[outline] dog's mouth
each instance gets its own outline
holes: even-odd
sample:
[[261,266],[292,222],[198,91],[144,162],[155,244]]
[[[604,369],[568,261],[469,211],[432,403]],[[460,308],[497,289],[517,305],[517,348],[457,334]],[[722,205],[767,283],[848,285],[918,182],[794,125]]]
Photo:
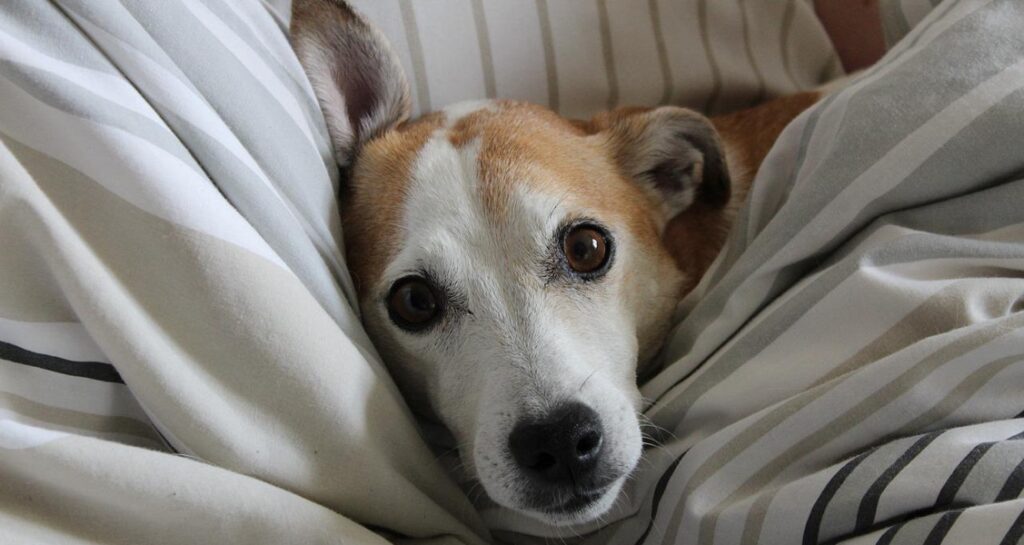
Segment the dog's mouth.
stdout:
[[610,487],[605,487],[599,490],[589,491],[575,494],[563,502],[547,509],[541,509],[552,515],[562,517],[570,517],[586,510],[591,507],[604,497]]
[[596,489],[561,494],[557,499],[541,503],[536,501],[532,507],[523,511],[553,526],[563,526],[589,522],[609,510],[618,494],[619,484],[615,483]]

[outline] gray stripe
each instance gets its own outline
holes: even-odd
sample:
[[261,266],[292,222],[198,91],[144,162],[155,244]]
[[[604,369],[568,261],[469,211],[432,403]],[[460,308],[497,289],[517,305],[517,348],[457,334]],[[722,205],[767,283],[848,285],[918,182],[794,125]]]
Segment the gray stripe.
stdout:
[[760,542],[762,529],[768,510],[778,491],[772,490],[760,494],[752,504],[744,524],[743,533],[741,539],[741,545],[758,545]]
[[608,109],[614,109],[618,104],[619,100],[619,96],[616,66],[614,56],[614,48],[610,28],[610,22],[607,7],[607,0],[596,0],[599,16],[599,25],[603,57],[608,86],[608,96],[606,105]]
[[708,0],[698,0],[698,21],[701,41],[711,73],[712,85],[707,98],[703,107],[703,112],[709,115],[714,113],[715,105],[719,98],[722,84],[720,70],[711,47],[710,34],[708,19]]
[[782,61],[784,72],[791,83],[794,91],[802,88],[797,82],[792,71],[789,46],[796,6],[796,0],[788,0],[784,11],[782,24],[780,26],[780,35],[779,50]]
[[554,49],[553,36],[547,0],[536,0],[536,6],[544,54],[548,95],[548,107],[555,112],[559,111],[560,107],[558,80],[556,57]]
[[[210,86],[222,84],[214,77],[195,78],[197,71],[192,65],[194,59],[178,57],[180,50],[169,46],[169,42],[164,42],[165,35],[153,33],[141,23],[147,13],[135,4],[101,3],[65,0],[62,7],[71,19],[77,22],[83,33],[99,43],[101,34],[111,41],[121,44],[105,52],[108,59],[119,67],[127,79],[132,79],[139,92],[159,113],[168,106],[153,98],[160,93],[152,92],[150,78],[138,76],[134,55],[144,58],[145,62],[157,65],[170,77],[174,77],[185,87],[191,89],[223,117],[223,121],[245,145],[247,133],[235,124],[233,114],[238,107],[232,108],[215,99],[223,95],[233,97],[237,94],[245,94],[245,90],[259,88],[259,92],[268,92],[262,81],[256,81],[250,72],[248,79],[258,85],[240,90],[232,82],[211,93]],[[332,189],[337,190],[337,166],[333,159],[319,107],[285,37],[281,34],[277,42],[280,49],[272,59],[265,55],[266,64],[299,109],[301,118],[297,120],[286,111],[282,122],[291,124],[304,135],[308,132],[314,140],[320,160],[328,174]],[[239,60],[215,38],[209,41],[208,56],[201,59],[203,67],[224,66],[232,69],[243,68]],[[203,28],[188,9],[160,13],[169,20],[165,26],[186,25],[190,28]],[[264,112],[254,116],[252,108],[243,108],[246,124],[259,126],[250,119],[260,120]],[[255,43],[245,40],[246,35],[239,35],[247,46],[273,54],[260,39]],[[238,10],[254,9],[253,18],[256,25],[265,13],[260,7],[236,6]],[[166,38],[173,38],[172,46],[191,36],[176,32],[166,34]],[[267,43],[274,44],[273,36],[281,33],[277,26],[268,21],[269,32]],[[214,14],[226,25],[237,18],[233,11],[223,14]],[[252,104],[254,97],[247,94],[240,101],[229,104]],[[291,69],[276,63],[283,56],[291,60]],[[272,108],[283,110],[283,106],[272,97]],[[323,237],[325,229],[313,234]],[[239,22],[238,26],[248,29],[248,25]],[[267,133],[261,126],[261,137]],[[250,31],[247,36],[256,39]],[[207,6],[212,12],[215,6]],[[207,30],[203,36],[211,36]]]
[[0,76],[41,102],[56,109],[103,126],[121,130],[145,140],[178,160],[199,175],[204,176],[202,169],[182,146],[180,142],[167,127],[130,109],[101,97],[58,75],[26,65],[0,60]]
[[668,104],[672,99],[672,95],[674,84],[671,67],[668,56],[667,48],[662,27],[662,19],[660,15],[658,4],[658,0],[649,0],[648,5],[651,18],[651,24],[655,41],[660,70],[663,78],[663,84],[662,95],[658,104]]
[[753,47],[750,35],[747,5],[747,0],[738,0],[738,7],[741,12],[741,20],[745,54],[752,71],[756,78],[757,82],[757,90],[750,102],[749,105],[753,106],[763,101],[766,93],[766,84],[762,73],[755,59],[753,52]]
[[472,0],[472,7],[481,60],[481,66],[484,79],[485,93],[488,98],[494,98],[497,96],[495,75],[489,30],[483,4],[483,0]]
[[99,415],[51,406],[10,393],[0,391],[0,406],[24,417],[49,424],[59,429],[71,428],[92,434],[102,435],[115,434],[138,438],[140,444],[163,450],[161,438],[148,423],[122,416]]
[[[280,51],[269,49],[255,32],[234,10],[263,9],[248,3],[239,3],[232,9],[224,4],[224,0],[217,1],[206,1],[205,6],[214,14],[265,61],[265,63],[300,106],[305,123],[312,129],[316,127],[321,116],[320,106],[313,95],[306,92],[302,81],[306,77],[304,73],[297,73],[288,69],[279,55]],[[318,146],[328,149],[329,145],[326,133],[313,129],[312,132]],[[272,32],[277,34],[276,27],[258,29],[268,33],[268,39]],[[263,21],[258,17],[253,18],[258,21]]]
[[891,47],[910,31],[910,26],[901,8],[899,0],[880,0],[880,7],[883,31],[885,42],[887,47]]
[[402,19],[410,54],[417,98],[417,102],[421,113],[427,113],[433,110],[428,82],[423,49],[414,8],[412,1],[399,1]]
[[[89,69],[116,75],[116,71],[111,65],[87,40],[52,2],[41,2],[37,0],[4,0],[0,14],[0,27],[6,33],[45,55]],[[46,28],[47,32],[39,32],[40,28]],[[29,20],[33,24],[24,24]]]
[[896,435],[904,435],[910,433],[916,433],[937,422],[943,421],[961,407],[998,374],[1007,368],[1024,360],[1024,355],[1013,355],[998,359],[982,367],[971,374],[925,413],[921,414],[898,431]]
[[[910,312],[882,335],[860,350],[853,356],[831,370],[813,384],[812,388],[848,374],[886,355],[900,350],[921,339],[963,327],[972,306],[982,303],[970,296],[968,291],[977,278],[998,278],[1008,272],[997,268],[982,267],[971,272],[973,278],[957,281],[938,291]],[[906,429],[911,433],[915,428]]]

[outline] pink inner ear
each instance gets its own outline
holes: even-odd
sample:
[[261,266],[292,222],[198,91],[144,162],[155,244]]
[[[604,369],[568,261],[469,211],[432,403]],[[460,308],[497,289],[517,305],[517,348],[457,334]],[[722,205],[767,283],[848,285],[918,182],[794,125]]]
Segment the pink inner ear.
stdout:
[[346,3],[335,0],[294,0],[291,27],[291,41],[316,93],[325,116],[339,164],[347,168],[360,145],[398,124],[408,116],[410,100],[408,89],[399,61],[381,33],[352,11]]
[[357,140],[365,136],[361,134],[363,120],[371,116],[374,108],[378,107],[380,100],[376,94],[381,88],[379,76],[376,72],[364,69],[360,66],[349,66],[350,72],[346,74],[339,74],[336,79],[338,86],[341,90],[347,116],[353,134]]

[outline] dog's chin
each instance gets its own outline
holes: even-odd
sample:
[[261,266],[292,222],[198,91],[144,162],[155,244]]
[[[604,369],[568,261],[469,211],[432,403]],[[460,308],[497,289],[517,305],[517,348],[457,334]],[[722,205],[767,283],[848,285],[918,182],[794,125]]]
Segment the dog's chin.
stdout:
[[625,479],[622,478],[600,491],[588,494],[578,494],[551,505],[539,508],[516,509],[528,516],[546,524],[554,526],[569,526],[587,523],[597,519],[609,511],[613,505],[620,491]]

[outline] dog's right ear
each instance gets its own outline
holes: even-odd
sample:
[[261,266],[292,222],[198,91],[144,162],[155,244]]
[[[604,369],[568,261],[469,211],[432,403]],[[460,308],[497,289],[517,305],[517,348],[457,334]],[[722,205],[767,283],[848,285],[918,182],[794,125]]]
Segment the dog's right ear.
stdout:
[[350,167],[359,148],[371,139],[393,128],[409,117],[410,108],[409,88],[398,59],[381,32],[361,18],[348,4],[341,0],[293,0],[290,32],[292,45],[310,81],[323,111],[339,167]]
[[674,106],[662,106],[654,109],[634,108],[622,108],[596,116],[581,127],[604,141],[622,172],[640,185],[661,210],[662,219],[667,222],[697,202],[713,209],[721,209],[729,203],[731,198],[731,180],[721,139],[714,126],[708,118],[694,111]]

